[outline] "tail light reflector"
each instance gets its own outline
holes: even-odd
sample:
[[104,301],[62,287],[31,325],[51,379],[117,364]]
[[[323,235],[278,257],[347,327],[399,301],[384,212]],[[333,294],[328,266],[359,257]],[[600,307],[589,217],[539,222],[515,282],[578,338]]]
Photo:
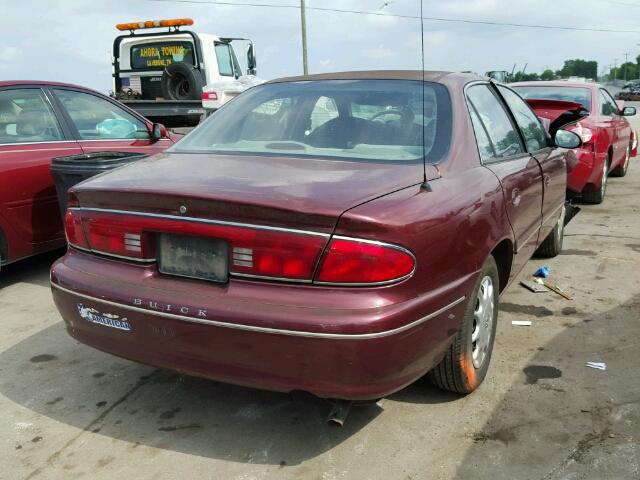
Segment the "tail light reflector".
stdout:
[[391,245],[338,237],[334,237],[328,247],[325,254],[316,278],[318,282],[340,284],[371,284],[391,282],[405,277],[411,274],[415,267],[415,261],[413,255],[405,249]]
[[203,92],[201,96],[202,100],[211,100],[215,101],[219,99],[218,98],[217,92],[213,91],[209,91],[211,92]]

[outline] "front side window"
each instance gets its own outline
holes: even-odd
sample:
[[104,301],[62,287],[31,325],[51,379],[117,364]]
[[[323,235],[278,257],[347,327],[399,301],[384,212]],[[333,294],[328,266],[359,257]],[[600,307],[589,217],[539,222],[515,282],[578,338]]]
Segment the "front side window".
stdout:
[[225,43],[215,43],[215,52],[220,76],[235,76],[233,61],[231,51],[229,44]]
[[248,154],[327,157],[356,160],[395,161],[417,161],[425,157],[427,162],[438,162],[448,150],[451,133],[451,106],[448,92],[443,85],[426,82],[423,89],[421,82],[398,80],[326,80],[266,84],[250,89],[216,112],[209,119],[172,148],[173,151],[207,152],[233,154]]
[[0,91],[0,144],[43,142],[63,140],[63,136],[50,105],[45,98],[42,90],[35,88],[30,89],[14,89]]
[[605,116],[612,116],[619,115],[619,110],[616,103],[610,96],[607,92],[602,89],[599,90],[601,105],[601,114]]
[[480,147],[481,139],[478,140],[481,159],[488,162],[497,161],[520,154],[525,153],[518,134],[510,120],[507,113],[501,103],[487,85],[474,85],[467,90],[467,98],[469,109],[475,114],[471,116],[477,139],[483,135],[478,133],[484,131],[490,143],[491,149],[487,149],[485,145]]
[[149,139],[150,135],[146,124],[137,118],[111,102],[92,94],[64,89],[54,89],[55,93],[67,112],[78,132],[81,139],[86,140],[117,139]]
[[162,42],[146,43],[132,46],[130,60],[132,69],[158,69],[162,70],[173,63],[180,62],[186,62],[191,64],[195,64],[193,44],[187,41],[166,41]]
[[547,137],[543,128],[538,118],[527,104],[517,94],[505,87],[498,86],[499,90],[513,114],[525,140],[528,151],[533,152],[537,151],[543,148],[547,147]]

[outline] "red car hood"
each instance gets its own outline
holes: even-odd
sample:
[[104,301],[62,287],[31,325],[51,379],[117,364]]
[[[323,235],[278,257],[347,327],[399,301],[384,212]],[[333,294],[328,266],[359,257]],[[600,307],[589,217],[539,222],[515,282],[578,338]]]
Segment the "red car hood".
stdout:
[[575,122],[590,115],[590,112],[583,107],[580,103],[576,102],[546,99],[536,99],[530,98],[525,100],[540,118],[548,120],[550,124],[549,131],[552,133],[564,125]]
[[[298,228],[311,228],[321,231],[331,231],[344,211],[385,194],[423,182],[423,163],[402,164],[391,162],[347,161],[277,157],[163,153],[96,177],[76,186],[72,191],[79,199],[81,206],[178,214],[180,206],[186,207],[189,216]],[[439,177],[436,167],[428,166],[427,172],[428,180]]]

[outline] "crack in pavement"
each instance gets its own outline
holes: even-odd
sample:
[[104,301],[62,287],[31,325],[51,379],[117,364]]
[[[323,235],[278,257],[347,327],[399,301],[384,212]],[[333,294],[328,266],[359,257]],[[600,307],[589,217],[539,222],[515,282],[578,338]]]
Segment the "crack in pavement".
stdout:
[[[97,417],[84,427],[61,447],[47,458],[46,462],[46,466],[52,466],[55,461],[59,458],[63,451],[75,443],[83,434],[92,430],[95,425],[96,425],[106,418],[113,410],[124,402],[143,386],[151,382],[153,376],[159,373],[157,369],[143,379],[139,381],[128,391],[105,410]],[[44,471],[44,467],[38,467],[25,477],[25,480],[29,480],[37,476]]]

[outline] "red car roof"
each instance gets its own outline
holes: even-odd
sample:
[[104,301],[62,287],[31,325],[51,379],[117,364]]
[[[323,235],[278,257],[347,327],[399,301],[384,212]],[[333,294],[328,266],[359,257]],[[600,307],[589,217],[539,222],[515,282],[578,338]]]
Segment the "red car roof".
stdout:
[[68,87],[90,91],[100,93],[95,90],[85,87],[73,84],[59,82],[36,80],[5,80],[0,82],[0,87],[18,86],[27,85],[59,86]]

